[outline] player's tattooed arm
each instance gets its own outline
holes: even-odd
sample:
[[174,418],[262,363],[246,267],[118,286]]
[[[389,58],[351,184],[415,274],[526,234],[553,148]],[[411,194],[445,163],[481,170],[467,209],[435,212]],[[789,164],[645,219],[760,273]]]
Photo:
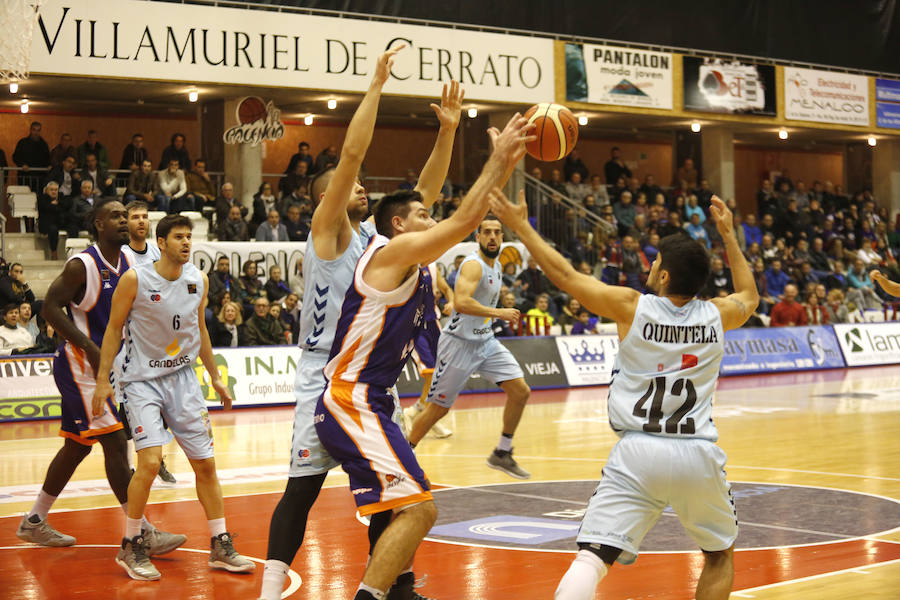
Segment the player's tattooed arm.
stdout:
[[747,308],[746,304],[737,298],[733,296],[728,296],[727,300],[734,304],[740,312],[741,316],[747,315]]

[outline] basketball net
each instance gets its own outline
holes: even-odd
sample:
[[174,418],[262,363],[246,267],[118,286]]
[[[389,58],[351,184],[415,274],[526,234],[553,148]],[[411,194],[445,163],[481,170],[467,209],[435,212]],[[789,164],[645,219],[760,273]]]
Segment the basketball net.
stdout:
[[38,10],[42,0],[0,0],[0,24],[4,32],[0,35],[0,83],[8,83],[28,79],[32,44],[32,37],[38,14]]

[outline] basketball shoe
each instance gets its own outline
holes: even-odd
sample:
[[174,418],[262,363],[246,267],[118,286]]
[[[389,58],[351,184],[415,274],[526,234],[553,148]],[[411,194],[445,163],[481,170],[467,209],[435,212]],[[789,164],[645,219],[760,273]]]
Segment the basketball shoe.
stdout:
[[168,471],[165,465],[165,461],[161,461],[158,473],[159,478],[164,482],[172,484],[176,483],[176,479],[172,473]]
[[132,579],[139,580],[158,580],[161,576],[159,572],[151,562],[148,555],[149,544],[145,538],[141,535],[137,535],[130,539],[123,538],[120,549],[115,560],[128,574]]
[[416,592],[415,588],[424,585],[424,576],[420,583],[416,581],[413,571],[399,575],[396,581],[385,596],[385,600],[432,600]]
[[238,573],[248,573],[254,571],[255,565],[253,562],[237,553],[233,545],[232,535],[227,532],[211,538],[209,564],[212,567]]
[[148,545],[147,552],[148,556],[160,555],[173,551],[185,543],[187,539],[185,535],[166,532],[158,529],[151,524],[149,527],[142,530],[142,534]]
[[512,456],[512,450],[506,451],[495,449],[487,460],[487,466],[494,469],[502,471],[515,478],[522,479],[529,479],[531,474],[519,466]]
[[76,540],[74,537],[60,533],[47,523],[46,519],[34,521],[39,518],[36,514],[30,517],[26,513],[23,517],[18,527],[16,534],[18,538],[24,541],[38,544],[43,546],[60,547],[71,546],[75,544]]

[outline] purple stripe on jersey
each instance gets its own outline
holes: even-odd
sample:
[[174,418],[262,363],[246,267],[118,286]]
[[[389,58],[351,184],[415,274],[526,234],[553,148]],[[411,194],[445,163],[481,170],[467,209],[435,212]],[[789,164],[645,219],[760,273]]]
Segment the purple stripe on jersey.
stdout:
[[98,285],[98,297],[95,305],[85,312],[89,329],[88,334],[91,340],[99,346],[103,345],[102,341],[111,313],[112,296],[120,278],[127,271],[130,266],[126,260],[120,260],[118,266],[120,270],[119,272],[109,268],[100,255],[98,248],[92,245],[83,252],[89,255],[97,266],[99,280]]

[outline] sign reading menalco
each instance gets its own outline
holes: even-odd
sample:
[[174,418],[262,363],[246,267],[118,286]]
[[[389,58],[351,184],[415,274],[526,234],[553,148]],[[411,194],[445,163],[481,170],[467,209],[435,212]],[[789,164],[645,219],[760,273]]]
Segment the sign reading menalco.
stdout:
[[247,143],[255,147],[265,140],[274,141],[284,136],[284,126],[280,118],[280,112],[271,101],[264,103],[262,99],[254,96],[242,98],[238,104],[235,112],[239,124],[232,127],[225,131],[223,135],[224,142],[229,144]]
[[386,92],[417,96],[434,96],[440,93],[440,84],[455,78],[464,85],[468,99],[531,103],[554,96],[553,41],[549,39],[428,26],[203,5],[127,0],[46,0],[41,6],[32,41],[31,70],[36,73],[84,75],[176,81],[222,83],[364,92],[368,87],[377,57],[387,48],[404,43],[409,47],[396,56]]

